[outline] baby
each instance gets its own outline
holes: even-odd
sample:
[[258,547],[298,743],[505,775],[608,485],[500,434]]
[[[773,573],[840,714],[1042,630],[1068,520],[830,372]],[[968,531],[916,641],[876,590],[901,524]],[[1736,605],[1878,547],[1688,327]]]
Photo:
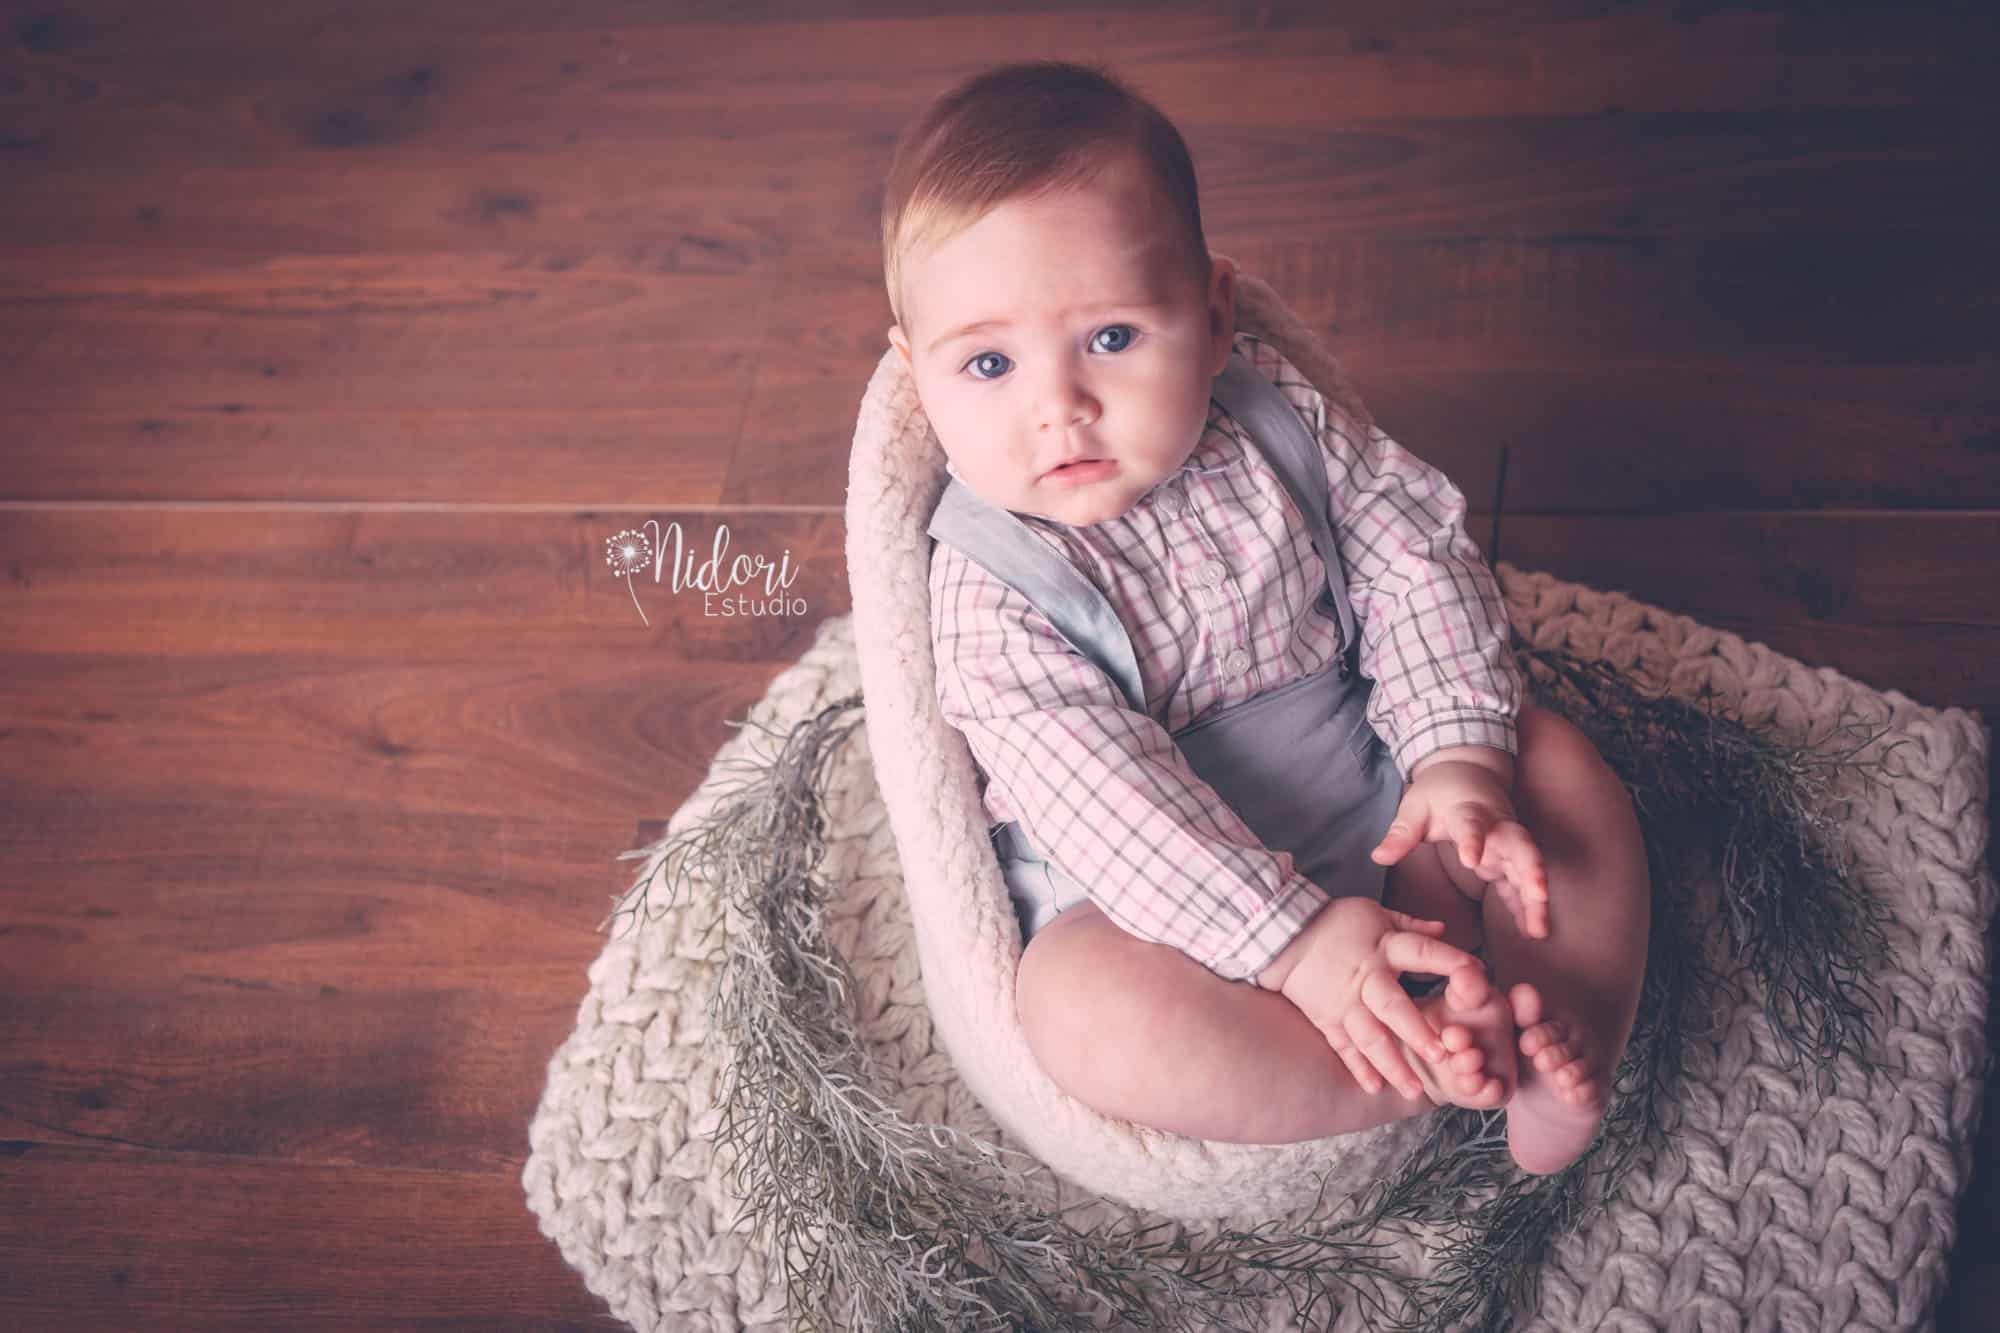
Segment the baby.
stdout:
[[[1446,478],[1325,397],[1268,342],[1235,331],[1235,270],[1208,253],[1185,142],[1154,106],[1100,68],[1040,61],[988,70],[939,99],[899,145],[883,207],[885,270],[897,347],[956,480],[936,518],[930,586],[939,701],[986,776],[986,802],[1026,942],[1015,993],[1029,1048],[1054,1082],[1096,1110],[1176,1132],[1231,1141],[1286,1142],[1350,1132],[1445,1105],[1507,1108],[1510,1151],[1524,1171],[1558,1171],[1593,1140],[1635,1015],[1646,952],[1650,891],[1637,822],[1625,788],[1580,732],[1526,701],[1498,588],[1463,527],[1464,498]],[[1398,982],[1403,975],[1447,981],[1422,999]]]

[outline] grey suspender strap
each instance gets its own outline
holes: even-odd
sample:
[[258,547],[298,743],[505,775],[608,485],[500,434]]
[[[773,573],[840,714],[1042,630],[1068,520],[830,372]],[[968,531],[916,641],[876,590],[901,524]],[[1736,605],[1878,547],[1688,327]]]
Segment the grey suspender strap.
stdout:
[[1146,712],[1142,682],[1129,634],[1102,593],[1012,513],[983,501],[954,476],[943,492],[928,529],[929,535],[964,551],[996,577],[1028,599],[1072,647],[1104,671],[1120,687],[1133,711]]
[[1311,531],[1314,544],[1326,565],[1337,611],[1343,655],[1358,663],[1358,644],[1351,607],[1346,592],[1347,580],[1328,514],[1330,488],[1322,448],[1290,401],[1240,354],[1232,353],[1223,371],[1212,382],[1211,395],[1259,442]]

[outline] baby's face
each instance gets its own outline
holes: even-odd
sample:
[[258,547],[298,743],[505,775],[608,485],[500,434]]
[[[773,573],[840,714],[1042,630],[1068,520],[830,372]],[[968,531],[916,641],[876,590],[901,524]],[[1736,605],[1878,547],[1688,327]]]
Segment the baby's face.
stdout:
[[1234,330],[1234,271],[1222,260],[1204,285],[1178,264],[1165,201],[1136,162],[1120,159],[1082,188],[1007,202],[942,244],[907,256],[903,269],[907,331],[899,324],[888,333],[909,366],[921,404],[957,476],[981,498],[1008,510],[1084,527],[1119,515],[1186,461],[1206,428],[1211,383],[1228,358]]

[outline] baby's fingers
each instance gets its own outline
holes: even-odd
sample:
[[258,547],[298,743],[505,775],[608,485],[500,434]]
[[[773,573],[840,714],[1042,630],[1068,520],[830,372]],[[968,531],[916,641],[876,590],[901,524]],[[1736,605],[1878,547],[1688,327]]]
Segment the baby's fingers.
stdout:
[[1384,1085],[1381,1076],[1376,1073],[1353,1040],[1344,1029],[1337,1026],[1325,1032],[1328,1042],[1357,1084],[1363,1090],[1370,1093],[1380,1092]]
[[1362,1001],[1373,1015],[1391,1029],[1423,1057],[1434,1063],[1444,1060],[1447,1053],[1438,1036],[1410,996],[1387,969],[1383,968],[1368,975],[1364,980],[1361,990]]
[[1460,967],[1471,966],[1484,972],[1484,965],[1470,954],[1443,940],[1408,931],[1393,931],[1383,935],[1382,958],[1399,971],[1411,971],[1445,975]]
[[1395,1084],[1405,1097],[1420,1098],[1425,1095],[1422,1085],[1410,1068],[1387,1028],[1366,1009],[1357,1008],[1350,1011],[1343,1021],[1348,1033],[1382,1077]]
[[1549,934],[1549,900],[1545,882],[1538,887],[1532,885],[1523,889],[1522,902],[1525,917],[1524,932],[1532,938],[1547,938]]
[[1502,894],[1524,934],[1532,938],[1546,938],[1548,934],[1548,886],[1546,872],[1540,852],[1526,828],[1515,821],[1509,821],[1496,827],[1488,841],[1486,854],[1478,870],[1483,879],[1500,882],[1508,891]]
[[1425,919],[1417,917],[1392,909],[1384,909],[1385,913],[1399,929],[1428,932],[1440,934],[1447,928],[1442,920]]

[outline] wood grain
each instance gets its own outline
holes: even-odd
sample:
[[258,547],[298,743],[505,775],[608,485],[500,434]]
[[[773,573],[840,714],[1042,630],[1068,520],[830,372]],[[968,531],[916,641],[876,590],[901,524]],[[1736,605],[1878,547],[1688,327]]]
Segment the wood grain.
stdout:
[[116,1145],[65,1146],[11,1139],[0,1144],[10,1196],[34,1201],[33,1209],[0,1209],[0,1261],[13,1277],[7,1299],[11,1326],[24,1329],[187,1328],[213,1329],[447,1327],[546,1331],[625,1328],[595,1304],[553,1246],[522,1224],[519,1185],[508,1173],[304,1165],[198,1153],[160,1153]]
[[[1473,536],[1511,564],[1631,595],[1925,703],[2000,716],[2000,309],[2000,107],[1989,80],[2000,17],[1974,5],[1270,3],[1243,5],[840,4],[318,0],[266,6],[53,0],[0,23],[0,843],[8,868],[0,930],[0,1320],[12,1328],[617,1328],[533,1223],[518,1182],[548,1057],[571,1028],[631,848],[692,793],[736,720],[848,605],[842,516],[854,414],[890,324],[875,230],[893,137],[933,95],[987,62],[1058,55],[1109,61],[1169,111],[1196,155],[1209,243],[1267,281],[1338,350],[1382,427],[1461,486]],[[701,561],[725,529],[731,551],[788,560],[803,615],[723,617],[698,589],[612,576],[605,541],[650,519]],[[1985,1116],[1938,1329],[1997,1328],[2000,1129]]]

